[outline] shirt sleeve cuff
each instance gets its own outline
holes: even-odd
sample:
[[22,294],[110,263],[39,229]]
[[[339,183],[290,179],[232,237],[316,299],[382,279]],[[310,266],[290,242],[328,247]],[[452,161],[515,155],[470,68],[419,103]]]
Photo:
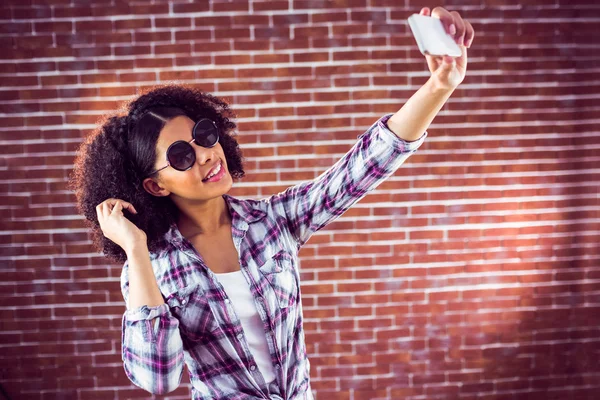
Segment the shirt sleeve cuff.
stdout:
[[427,130],[421,136],[421,137],[414,141],[408,141],[401,138],[392,131],[391,131],[387,125],[387,121],[390,119],[393,114],[387,114],[380,119],[377,123],[379,133],[381,138],[387,143],[398,150],[403,153],[411,152],[415,152],[422,144],[427,136]]
[[133,309],[125,311],[125,316],[126,320],[131,322],[143,320],[151,320],[159,316],[165,315],[170,312],[168,305],[165,303],[157,306],[149,307],[146,305]]

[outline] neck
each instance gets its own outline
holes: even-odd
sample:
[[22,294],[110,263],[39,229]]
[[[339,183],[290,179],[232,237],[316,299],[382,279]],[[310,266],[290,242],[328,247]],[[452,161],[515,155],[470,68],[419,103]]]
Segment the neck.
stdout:
[[215,234],[224,228],[231,228],[231,217],[225,199],[221,196],[199,204],[178,205],[180,210],[179,217],[177,222],[178,228],[182,235],[187,238],[198,235],[211,235]]

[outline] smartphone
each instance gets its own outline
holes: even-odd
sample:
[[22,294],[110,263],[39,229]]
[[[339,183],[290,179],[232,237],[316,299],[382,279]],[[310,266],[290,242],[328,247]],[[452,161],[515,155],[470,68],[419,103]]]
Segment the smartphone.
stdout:
[[460,57],[462,53],[454,38],[446,32],[440,19],[433,17],[414,14],[407,19],[420,51],[424,55],[441,56],[446,55],[454,57]]

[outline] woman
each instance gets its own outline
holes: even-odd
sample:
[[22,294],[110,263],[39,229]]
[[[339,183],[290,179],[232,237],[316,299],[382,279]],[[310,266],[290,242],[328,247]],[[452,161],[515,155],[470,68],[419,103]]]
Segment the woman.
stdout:
[[[242,157],[232,133],[235,128],[229,106],[215,96],[182,86],[164,86],[145,93],[127,105],[125,116],[111,115],[82,146],[71,182],[81,210],[95,235],[95,242],[109,258],[124,263],[121,286],[127,308],[122,320],[122,357],[126,374],[134,384],[152,393],[168,393],[179,386],[185,361],[190,373],[193,399],[312,399],[305,346],[297,258],[297,252],[312,234],[338,217],[388,177],[423,143],[433,118],[465,76],[467,62],[466,47],[470,47],[474,34],[472,26],[457,14],[438,7],[433,12],[462,47],[462,57],[426,57],[432,76],[395,115],[384,116],[366,131],[342,159],[316,179],[295,186],[264,200],[240,200],[228,195],[234,179],[244,177]],[[430,15],[430,9],[424,8],[420,14]]]

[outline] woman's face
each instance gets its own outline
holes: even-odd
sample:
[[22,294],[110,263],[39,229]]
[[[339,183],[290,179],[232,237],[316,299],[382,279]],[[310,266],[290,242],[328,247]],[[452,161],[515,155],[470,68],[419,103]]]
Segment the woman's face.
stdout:
[[[158,185],[172,195],[191,200],[207,200],[221,196],[229,191],[233,183],[232,177],[229,173],[223,149],[219,142],[210,149],[200,146],[192,142],[191,146],[195,149],[196,161],[188,171],[179,171],[171,167],[166,168],[159,172],[157,181]],[[166,123],[159,135],[156,147],[157,157],[154,167],[158,169],[167,165],[166,152],[170,145],[179,140],[189,142],[192,138],[192,130],[195,122],[187,116],[177,116]],[[224,174],[217,182],[204,181],[213,168],[220,164]]]

